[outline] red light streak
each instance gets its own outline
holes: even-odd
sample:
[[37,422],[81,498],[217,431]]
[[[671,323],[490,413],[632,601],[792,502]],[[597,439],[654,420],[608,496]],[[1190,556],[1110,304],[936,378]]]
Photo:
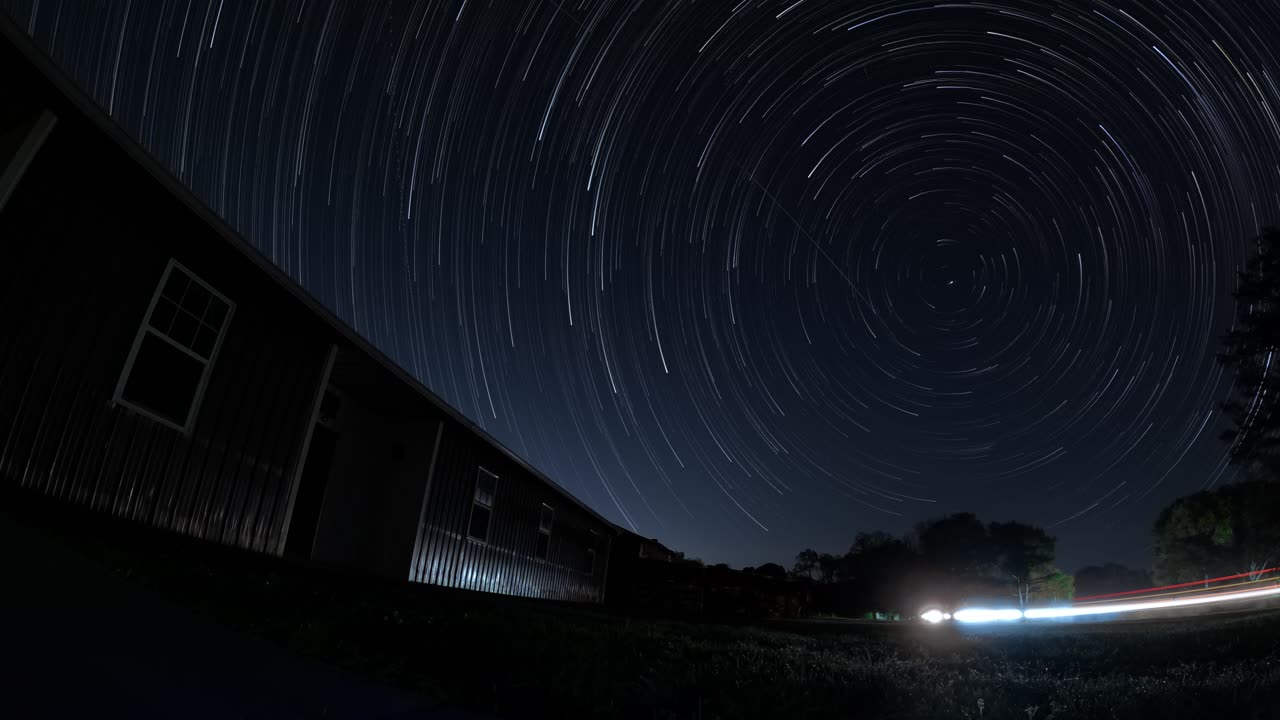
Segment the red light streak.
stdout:
[[1208,584],[1253,576],[1260,578],[1264,575],[1275,572],[1280,568],[1270,568],[1264,570],[1240,573],[1232,575],[1148,588],[1120,592],[1078,597],[1074,601],[1080,602],[1149,593],[1154,593],[1181,588]]

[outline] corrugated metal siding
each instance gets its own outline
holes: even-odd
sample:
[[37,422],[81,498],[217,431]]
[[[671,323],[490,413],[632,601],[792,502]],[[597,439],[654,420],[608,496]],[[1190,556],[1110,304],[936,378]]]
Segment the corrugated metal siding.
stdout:
[[[15,485],[145,523],[244,548],[282,555],[288,507],[302,444],[331,343],[344,334],[281,286],[159,181],[74,106],[7,43],[0,43],[0,66],[9,71],[2,92],[54,111],[59,123],[0,216],[0,484]],[[409,579],[451,587],[574,601],[603,600],[612,527],[580,507],[413,388],[361,348],[360,392],[401,409],[412,422],[444,423],[438,454],[421,481],[428,486],[417,524],[411,516],[401,542],[412,545]],[[112,402],[115,386],[151,297],[171,256],[237,304],[193,426],[186,435]],[[487,544],[466,539],[477,469],[483,465],[500,477]],[[535,559],[540,507],[545,501],[557,510],[548,559]],[[587,546],[596,549],[594,573],[585,571]]]
[[[297,317],[287,322],[274,309],[284,293],[252,272],[249,265],[152,180],[101,141],[60,122],[0,217],[0,377],[0,480],[153,525],[244,548],[279,554],[289,486],[308,413],[325,357],[323,340],[301,332]],[[193,431],[187,436],[112,403],[114,387],[170,253],[239,305],[212,371]]]
[[[609,534],[604,526],[480,439],[453,423],[446,422],[431,478],[423,520],[419,528],[410,580],[478,591],[562,600],[602,602],[609,554]],[[481,466],[500,476],[490,525],[488,542],[482,543],[467,538],[476,474]],[[544,502],[555,508],[555,519],[547,561],[535,559],[540,508]],[[585,571],[587,547],[594,543],[596,554],[595,569],[590,575]]]

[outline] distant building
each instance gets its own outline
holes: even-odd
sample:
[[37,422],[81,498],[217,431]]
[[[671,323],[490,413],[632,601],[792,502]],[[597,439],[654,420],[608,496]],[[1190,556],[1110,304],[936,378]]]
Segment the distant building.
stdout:
[[672,562],[683,559],[683,555],[665,546],[655,538],[646,538],[630,531],[620,530],[617,537],[613,540],[615,558],[639,559],[652,560],[663,562]]
[[63,499],[114,515],[224,544],[426,583],[522,596],[598,602],[603,600],[614,526],[506,449],[395,365],[305,293],[178,183],[75,87],[0,14],[0,377],[0,485]]

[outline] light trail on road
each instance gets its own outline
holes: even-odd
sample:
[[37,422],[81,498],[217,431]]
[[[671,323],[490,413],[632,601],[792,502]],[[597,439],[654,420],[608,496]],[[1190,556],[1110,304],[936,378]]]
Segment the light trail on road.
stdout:
[[1196,606],[1269,597],[1280,595],[1280,585],[1262,588],[1189,597],[1154,600],[1098,604],[1073,607],[1053,608],[1031,608],[1022,614],[1027,619],[1042,619],[1075,617]]
[[[1071,606],[1031,608],[1024,611],[1014,608],[988,608],[978,607],[958,609],[949,617],[959,623],[972,624],[1026,620],[1043,620],[1110,615],[1146,611],[1214,605],[1280,596],[1280,584],[1258,587],[1262,583],[1277,583],[1280,578],[1274,575],[1276,568],[1250,573],[1243,573],[1204,580],[1101,595],[1087,596],[1088,601]],[[1270,575],[1240,582],[1208,588],[1199,588],[1195,586],[1252,576]],[[948,617],[939,611],[931,611],[920,616],[927,622],[937,624]],[[1126,599],[1105,601],[1099,598],[1116,598],[1131,596]],[[1173,589],[1173,592],[1152,592]]]
[[1133,595],[1140,595],[1148,593],[1157,594],[1161,591],[1195,586],[1205,584],[1215,583],[1247,577],[1251,577],[1251,581],[1261,581],[1262,576],[1277,572],[1280,568],[1269,568],[1264,570],[1253,571],[1218,577],[1141,589],[1113,593],[1099,594],[1075,598],[1076,603]]

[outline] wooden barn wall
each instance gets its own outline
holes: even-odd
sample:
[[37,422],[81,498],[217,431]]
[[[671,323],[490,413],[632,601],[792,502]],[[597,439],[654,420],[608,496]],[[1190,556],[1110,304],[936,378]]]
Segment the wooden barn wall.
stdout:
[[[445,422],[414,551],[409,579],[420,582],[494,593],[571,601],[602,602],[609,556],[609,532],[605,525],[567,500],[495,448],[456,422]],[[472,509],[476,474],[482,466],[499,476],[487,543],[467,538],[469,517]],[[541,504],[550,504],[556,511],[547,561],[537,560],[535,553]],[[587,548],[594,543],[596,554],[594,573],[585,572]]]
[[[298,452],[328,347],[317,323],[284,304],[282,291],[126,156],[59,101],[41,98],[58,116],[58,124],[0,216],[0,474],[0,481],[156,526],[236,546],[273,553],[282,551],[286,507]],[[112,402],[114,389],[151,297],[171,256],[236,304],[192,430],[187,436]],[[15,71],[5,92],[22,92],[22,74]],[[0,47],[0,64],[19,69]]]

